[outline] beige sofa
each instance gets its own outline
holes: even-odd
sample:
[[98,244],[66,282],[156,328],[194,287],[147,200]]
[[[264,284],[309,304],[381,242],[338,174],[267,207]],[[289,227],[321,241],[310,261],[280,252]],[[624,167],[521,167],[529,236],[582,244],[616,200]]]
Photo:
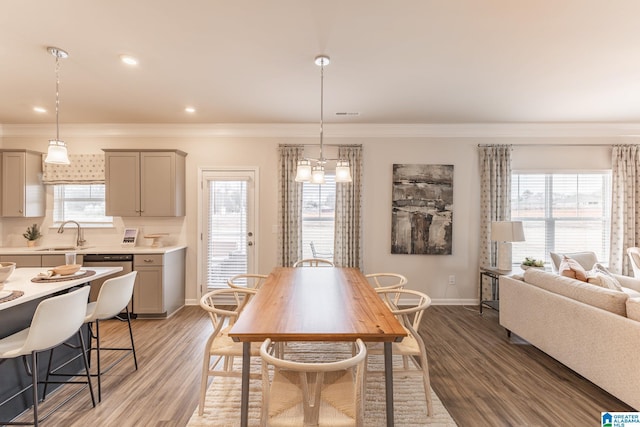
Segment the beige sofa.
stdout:
[[589,380],[634,408],[640,411],[640,280],[624,276],[616,276],[623,287],[624,292],[601,287],[537,269],[527,269],[522,277],[501,276],[499,280],[500,323],[510,333],[514,333]]

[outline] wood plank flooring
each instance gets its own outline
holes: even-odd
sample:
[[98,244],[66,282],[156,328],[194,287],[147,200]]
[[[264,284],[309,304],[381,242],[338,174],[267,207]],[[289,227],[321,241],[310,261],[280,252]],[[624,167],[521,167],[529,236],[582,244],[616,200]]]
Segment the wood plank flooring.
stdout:
[[[530,345],[507,339],[503,328],[499,326],[496,312],[487,309],[481,317],[475,307],[449,306],[433,306],[426,311],[420,331],[428,348],[432,386],[459,426],[599,426],[600,411],[632,411],[629,407]],[[84,392],[45,421],[44,426],[168,426],[184,427],[197,406],[203,346],[212,329],[208,317],[199,307],[186,307],[168,320],[134,320],[134,333],[138,352],[139,370],[134,372],[132,359],[126,359],[103,377],[103,400],[95,409],[91,407],[88,392]],[[100,323],[105,345],[126,345],[128,341],[126,324],[114,320]],[[67,385],[47,399],[42,411],[75,389],[73,385]],[[30,410],[19,419],[27,421],[30,416]]]

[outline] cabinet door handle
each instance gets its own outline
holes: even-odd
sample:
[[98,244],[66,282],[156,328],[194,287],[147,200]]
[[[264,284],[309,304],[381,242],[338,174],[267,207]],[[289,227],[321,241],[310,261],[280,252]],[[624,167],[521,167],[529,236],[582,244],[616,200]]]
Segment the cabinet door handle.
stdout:
[[144,259],[144,262],[149,263],[153,262],[153,259]]

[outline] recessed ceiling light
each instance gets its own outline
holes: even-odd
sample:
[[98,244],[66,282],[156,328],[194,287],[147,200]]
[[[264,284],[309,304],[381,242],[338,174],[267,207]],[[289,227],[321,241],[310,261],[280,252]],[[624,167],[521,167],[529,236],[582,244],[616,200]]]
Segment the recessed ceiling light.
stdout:
[[138,60],[135,58],[131,56],[127,55],[121,55],[120,57],[122,62],[128,65],[134,66],[138,64]]
[[33,106],[33,111],[37,112],[38,113],[45,113],[48,111],[45,108],[37,106],[35,106],[34,108]]
[[196,109],[193,107],[186,107],[185,110],[185,112],[190,113],[195,113]]

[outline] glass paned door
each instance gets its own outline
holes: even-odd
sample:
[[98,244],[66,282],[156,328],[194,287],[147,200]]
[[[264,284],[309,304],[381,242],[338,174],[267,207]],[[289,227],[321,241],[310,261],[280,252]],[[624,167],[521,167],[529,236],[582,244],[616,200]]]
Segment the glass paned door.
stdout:
[[255,237],[253,219],[254,175],[252,171],[225,171],[215,172],[203,173],[203,188],[204,230],[203,234],[204,280],[207,288],[227,287],[227,279],[237,274],[253,272],[254,266]]

